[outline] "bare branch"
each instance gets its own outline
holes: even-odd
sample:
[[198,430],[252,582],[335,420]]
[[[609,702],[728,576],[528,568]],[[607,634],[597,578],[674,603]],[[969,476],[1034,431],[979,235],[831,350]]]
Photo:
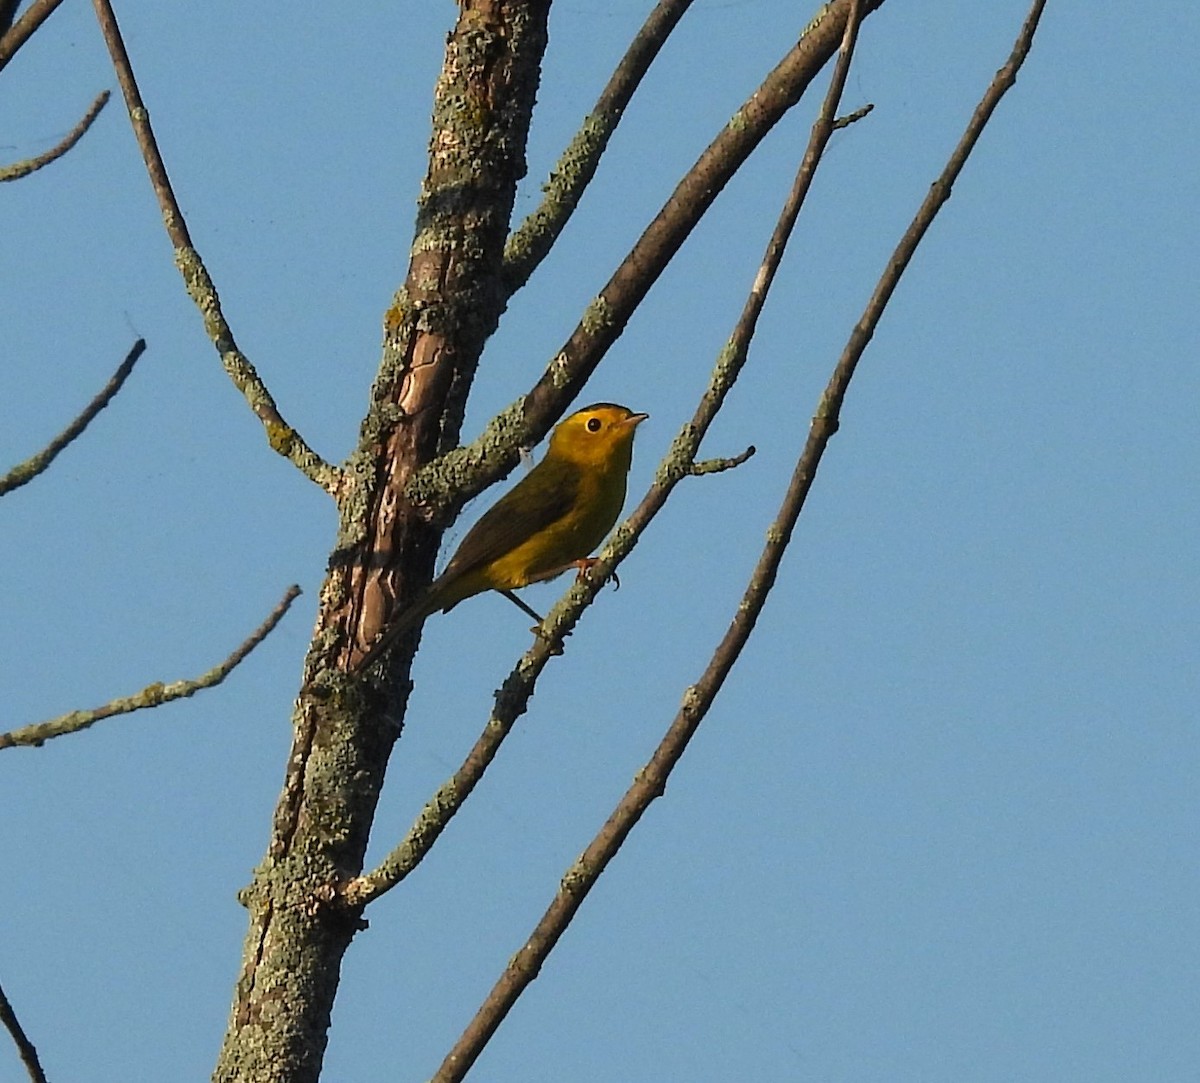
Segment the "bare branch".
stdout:
[[836,366],[766,544],[729,629],[697,684],[687,689],[679,711],[661,743],[588,847],[563,877],[561,887],[537,927],[514,956],[472,1022],[434,1076],[434,1083],[461,1080],[521,992],[534,978],[586,896],[651,802],[665,792],[666,781],[708,710],[749,637],[772,584],[824,450],[837,425],[837,412],[855,367],[913,251],[928,228],[1000,98],[1015,81],[1016,74],[1027,55],[1046,0],[1036,0],[1007,63],[996,75],[970,122],[964,136],[897,249]]
[[36,1049],[25,1033],[2,987],[0,987],[0,1020],[11,1035],[19,1055],[32,1083],[46,1083],[46,1077],[39,1061]]
[[[526,396],[499,414],[473,444],[458,448],[418,471],[404,492],[413,503],[440,506],[469,499],[515,465],[518,442],[531,446],[541,440],[581,389],[656,280],[726,184],[770,130],[798,100],[841,42],[852,0],[835,0],[825,5],[794,46],[700,156],[587,311],[540,379]],[[863,14],[876,10],[885,0],[863,0]],[[513,428],[520,429],[520,440],[513,442]]]
[[594,175],[599,162],[631,98],[670,34],[691,5],[692,0],[659,0],[633,41],[581,127],[555,165],[543,189],[545,195],[541,204],[507,240],[502,277],[506,293],[510,295],[523,286],[558,238]]
[[5,733],[0,733],[0,749],[18,746],[40,747],[45,741],[58,736],[83,730],[103,719],[159,705],[177,699],[190,697],[200,690],[218,686],[276,626],[301,592],[299,586],[293,584],[264,622],[230,655],[219,665],[195,679],[178,681],[168,684],[157,682],[131,696],[119,698],[92,710],[71,712],[58,718]]
[[312,481],[334,496],[338,496],[343,476],[341,470],[322,459],[282,417],[270,393],[248,358],[240,351],[222,311],[217,291],[197,250],[193,247],[185,220],[175,196],[149,120],[114,13],[108,0],[94,0],[94,7],[109,51],[168,235],[175,249],[175,262],[183,277],[187,291],[203,317],[207,334],[217,350],[225,370],[264,427],[269,445]]
[[59,5],[63,0],[35,0],[20,19],[7,30],[0,39],[0,71],[4,68],[16,53]]
[[118,393],[146,348],[144,339],[138,339],[124,360],[104,387],[93,399],[78,417],[44,449],[0,477],[0,497],[22,486],[47,469],[60,452],[77,438]]
[[67,153],[85,134],[108,101],[111,95],[110,91],[106,89],[96,97],[82,118],[66,137],[49,150],[38,156],[0,168],[0,182],[16,180],[29,175]]
[[833,130],[839,130],[845,128],[867,116],[874,108],[873,104],[869,103],[844,116],[837,118],[832,125]]
[[707,474],[723,472],[743,464],[756,453],[755,445],[749,445],[745,451],[736,456],[717,458],[693,463],[688,472],[693,476],[702,476]]
[[[852,52],[851,47],[843,50],[791,192],[770,240],[742,314],[730,340],[717,359],[709,387],[692,421],[683,427],[659,469],[655,483],[630,518],[617,529],[585,579],[578,580],[546,617],[540,634],[498,691],[492,716],[459,770],[431,797],[405,838],[376,869],[353,879],[341,887],[340,902],[350,909],[360,908],[396,885],[420,862],[483,775],[519,717],[525,712],[538,677],[550,658],[562,654],[562,640],[664,504],[671,491],[684,478],[698,472],[695,457],[702,440],[746,361],[749,344],[789,237],[830,134]],[[847,24],[847,31],[856,30],[857,16]],[[753,447],[737,459],[743,461],[753,453]]]

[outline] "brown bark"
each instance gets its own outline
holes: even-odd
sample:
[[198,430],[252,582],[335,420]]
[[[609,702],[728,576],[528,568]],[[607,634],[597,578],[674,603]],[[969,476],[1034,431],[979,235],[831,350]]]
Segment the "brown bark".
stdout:
[[546,38],[547,0],[485,0],[463,4],[436,91],[430,154],[408,274],[385,319],[384,356],[360,450],[352,460],[339,499],[342,529],[321,596],[316,628],[294,717],[295,733],[268,853],[242,897],[250,912],[250,926],[231,1019],[214,1080],[311,1082],[319,1076],[342,956],[361,923],[357,915],[328,905],[335,884],[361,871],[370,826],[407,695],[405,686],[410,657],[397,657],[380,689],[347,677],[336,668],[376,635],[397,595],[410,595],[430,575],[439,535],[435,509],[413,507],[401,495],[411,473],[457,439],[465,398],[483,343],[496,325],[504,303],[498,280],[517,182],[525,171],[524,150]]

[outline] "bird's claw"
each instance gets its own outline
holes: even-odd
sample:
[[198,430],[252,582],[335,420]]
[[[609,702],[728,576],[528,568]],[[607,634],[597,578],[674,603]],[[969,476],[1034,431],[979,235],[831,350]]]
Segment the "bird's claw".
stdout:
[[[592,566],[599,562],[599,558],[595,557],[588,557],[575,562],[577,569],[577,581],[582,580],[586,577]],[[611,571],[610,576],[614,584],[614,589],[620,590],[620,582],[619,577],[616,571]]]

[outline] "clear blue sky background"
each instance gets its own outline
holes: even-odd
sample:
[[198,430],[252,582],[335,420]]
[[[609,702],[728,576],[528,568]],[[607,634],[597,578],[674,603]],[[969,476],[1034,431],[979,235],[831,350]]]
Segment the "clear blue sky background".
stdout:
[[[1200,1062],[1197,669],[1200,634],[1200,408],[1196,5],[1051,1],[1033,54],[914,264],[872,344],[757,635],[678,771],[480,1062],[473,1078],[504,1083],[778,1079],[825,1081],[1193,1080]],[[116,100],[68,158],[0,192],[0,464],[38,449],[92,396],[139,334],[150,350],[120,398],[44,478],[2,501],[0,679],[4,730],[209,668],[246,635],[295,580],[307,593],[277,631],[219,690],[0,758],[0,976],[56,1080],[206,1079],[225,1025],[247,919],[234,898],[262,854],[289,744],[289,715],[335,521],[328,499],[267,448],[260,427],[226,379],[183,290],[121,105]],[[1018,30],[1026,0],[890,2],[866,23],[845,106],[876,103],[872,117],[835,137],[739,388],[704,451],[760,453],[740,470],[685,484],[577,632],[480,789],[420,870],[378,905],[346,958],[324,1078],[427,1079],[660,736],[732,614],[830,368],[885,260]],[[454,4],[248,5],[224,1],[197,8],[128,2],[117,9],[183,208],[239,339],[291,420],[328,459],[351,451],[379,353],[382,313],[405,270],[434,82]],[[583,206],[488,348],[468,412],[467,436],[531,384],[681,174],[813,12],[781,1],[698,2],[638,95]],[[646,410],[630,487],[640,497],[731,328],[805,141],[815,99],[774,132],[662,279],[584,394]],[[528,642],[527,622],[500,598],[483,596],[428,624],[406,731],[391,765],[371,857],[384,854],[484,725],[493,693]],[[62,136],[98,90],[116,85],[88,4],[69,0],[1,77],[0,161],[33,156]],[[556,7],[519,217],[641,20],[646,2],[562,0]],[[0,1080],[21,1078],[14,1052],[2,1045]],[[560,587],[528,592],[543,607]]]

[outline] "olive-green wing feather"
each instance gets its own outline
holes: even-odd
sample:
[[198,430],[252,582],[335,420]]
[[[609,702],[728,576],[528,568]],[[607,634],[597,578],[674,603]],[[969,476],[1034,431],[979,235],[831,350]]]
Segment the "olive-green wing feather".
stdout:
[[511,552],[535,534],[562,518],[571,510],[578,497],[582,476],[579,466],[571,462],[544,458],[533,470],[481,517],[468,533],[438,580],[443,582],[484,566]]
[[582,474],[578,465],[544,458],[537,466],[479,520],[466,536],[446,568],[423,594],[397,615],[356,666],[356,670],[366,670],[386,653],[399,636],[434,610],[442,608],[447,587],[463,576],[509,553],[538,532],[547,528],[571,511],[580,492]]

